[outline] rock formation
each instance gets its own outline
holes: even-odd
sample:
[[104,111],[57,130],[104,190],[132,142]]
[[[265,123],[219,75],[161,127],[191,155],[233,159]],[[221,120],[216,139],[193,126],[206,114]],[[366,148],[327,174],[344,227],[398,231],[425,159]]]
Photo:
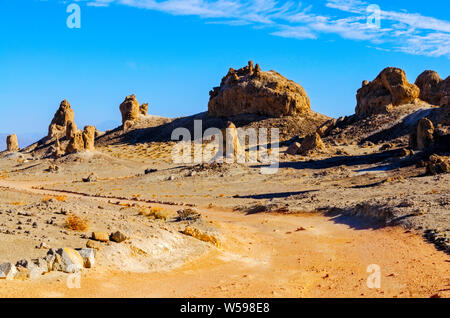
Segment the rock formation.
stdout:
[[136,99],[136,98],[134,94],[131,95],[126,97],[123,103],[119,107],[121,112],[122,118],[122,124],[125,124],[126,121],[131,121],[133,122],[137,120],[139,116],[140,112],[140,105]]
[[338,121],[338,119],[334,119],[334,118],[327,121],[318,128],[316,132],[321,137],[327,136],[331,130],[335,127]]
[[140,108],[140,114],[145,116],[146,114],[147,116],[148,110],[148,103],[145,103],[141,105]]
[[432,154],[426,164],[426,173],[429,174],[433,175],[441,173],[445,173],[450,172],[450,161],[449,157],[441,156],[439,156],[435,154]]
[[83,136],[84,145],[84,149],[87,150],[95,150],[95,143],[96,127],[92,126],[85,126],[84,129],[82,136]]
[[135,122],[136,121],[130,120],[126,120],[123,124],[123,131],[126,132],[127,132],[134,126]]
[[419,87],[420,91],[419,98],[433,105],[444,106],[450,104],[450,77],[444,80],[441,79],[437,72],[428,70],[420,74],[416,80],[415,84]]
[[439,91],[442,80],[439,76],[438,73],[430,70],[427,70],[420,74],[414,83],[419,87],[420,91],[419,98],[431,104],[435,105],[439,105],[440,101]]
[[208,106],[208,115],[213,116],[231,116],[241,114],[256,114],[277,117],[288,115],[296,115],[310,111],[310,101],[304,89],[298,84],[286,78],[274,71],[262,72],[258,64],[254,68],[251,60],[247,66],[237,70],[230,68],[228,74],[223,78],[219,87],[215,87],[210,93],[210,98]]
[[450,77],[449,75],[446,79],[441,82],[439,92],[440,101],[439,105],[442,107],[449,106],[450,104]]
[[58,136],[58,137],[66,135],[66,128],[69,121],[74,122],[74,112],[71,107],[67,100],[63,100],[60,104],[59,108],[55,114],[51,123],[49,127],[48,136],[53,137]]
[[433,144],[434,138],[434,125],[429,119],[425,118],[421,118],[417,123],[413,129],[410,135],[410,147],[414,149],[422,150],[428,148]]
[[84,149],[83,131],[79,130],[75,132],[73,138],[69,140],[69,142],[66,149],[66,153],[73,153],[83,151]]
[[52,145],[52,154],[55,159],[58,158],[62,157],[64,155],[64,151],[61,146],[59,139],[57,138],[53,147]]
[[311,152],[318,150],[322,150],[326,148],[321,138],[318,133],[313,133],[313,134],[306,136],[301,143],[300,149],[298,151],[299,154],[303,155],[307,155]]
[[440,109],[440,113],[438,117],[438,122],[441,124],[446,125],[450,125],[450,104],[448,101],[447,104],[443,105]]
[[7,136],[6,140],[7,148],[8,151],[15,152],[19,151],[18,139],[16,135],[14,134]]
[[244,150],[240,144],[236,126],[232,122],[228,122],[226,128],[222,130],[223,140],[223,153],[226,158],[233,159],[237,161],[239,155],[244,154]]
[[77,126],[74,121],[68,121],[66,128],[66,138],[69,140],[73,139],[75,134],[78,130]]
[[419,95],[420,90],[417,86],[408,82],[404,71],[398,68],[389,67],[385,69],[371,82],[364,81],[362,86],[357,93],[357,99],[356,114],[359,116],[363,116],[386,111],[389,106],[396,106],[413,102]]

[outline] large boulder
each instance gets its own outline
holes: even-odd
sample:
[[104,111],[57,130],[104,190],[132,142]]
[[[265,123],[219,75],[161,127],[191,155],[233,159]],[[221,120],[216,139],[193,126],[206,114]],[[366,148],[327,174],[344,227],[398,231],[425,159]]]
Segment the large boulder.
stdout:
[[85,126],[84,129],[82,136],[83,136],[84,145],[84,149],[87,150],[95,150],[95,143],[96,127],[94,126]]
[[414,84],[409,83],[407,79],[404,71],[398,68],[389,67],[385,69],[371,82],[364,81],[362,86],[357,93],[357,104],[355,112],[359,116],[364,116],[383,112],[387,110],[389,106],[396,106],[410,103],[419,97],[419,88]]
[[300,149],[298,151],[299,154],[303,155],[307,155],[313,152],[320,150],[324,150],[325,146],[319,134],[318,133],[314,133],[305,137],[301,143]]
[[446,173],[450,172],[450,161],[449,157],[441,156],[439,156],[435,154],[432,154],[426,164],[426,173],[429,174],[433,175],[442,173]]
[[15,152],[19,150],[18,139],[16,135],[14,134],[7,136],[6,140],[7,148],[8,151]]
[[410,135],[410,147],[414,149],[422,150],[427,148],[433,145],[434,139],[434,126],[432,122],[427,118],[421,118],[414,127]]
[[441,79],[437,72],[431,70],[427,70],[420,74],[416,80],[415,84],[419,87],[420,91],[419,98],[431,104],[440,106],[444,106],[450,104],[450,77],[448,77],[444,80]]
[[426,70],[417,77],[415,84],[419,87],[420,91],[419,98],[431,104],[435,105],[439,105],[440,101],[439,91],[442,80],[437,72],[430,70]]
[[140,105],[136,98],[134,94],[131,95],[126,97],[123,103],[119,107],[121,112],[122,118],[122,124],[125,124],[126,121],[135,121],[138,119],[140,112]]
[[215,87],[210,93],[210,98],[208,106],[208,115],[213,116],[221,116],[226,117],[241,114],[256,114],[277,117],[288,115],[296,115],[310,111],[310,101],[304,89],[298,84],[286,78],[274,71],[263,72],[257,63],[255,69],[251,60],[247,66],[237,70],[230,68],[228,74],[223,78],[219,87]]
[[450,77],[449,75],[446,79],[441,82],[439,92],[440,101],[439,104],[442,108],[443,107],[447,106],[447,111],[450,104]]
[[57,110],[49,127],[48,136],[53,137],[57,136],[59,137],[65,135],[67,125],[69,121],[74,122],[74,112],[71,107],[67,100],[63,100],[60,104],[59,110]]

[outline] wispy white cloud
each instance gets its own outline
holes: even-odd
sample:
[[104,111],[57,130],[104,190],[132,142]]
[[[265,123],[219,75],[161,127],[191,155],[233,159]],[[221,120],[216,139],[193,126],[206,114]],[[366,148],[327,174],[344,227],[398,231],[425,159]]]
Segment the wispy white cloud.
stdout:
[[[386,51],[390,50],[412,54],[436,57],[443,56],[450,58],[450,22],[416,13],[409,13],[404,10],[390,11],[380,10],[381,27],[375,28],[367,22],[367,17],[373,13],[367,10],[369,3],[362,0],[326,0],[318,7],[312,5],[312,0],[305,0],[303,4],[295,1],[261,0],[164,0],[160,1],[152,0],[86,0],[89,6],[107,6],[111,4],[116,4],[163,12],[174,15],[192,15],[205,19],[209,23],[218,23],[239,26],[248,25],[270,28],[270,35],[299,39],[315,39],[320,38],[321,34],[335,34],[343,38],[360,41],[366,41],[376,45],[376,49]],[[331,10],[332,14],[324,14],[324,9]]]

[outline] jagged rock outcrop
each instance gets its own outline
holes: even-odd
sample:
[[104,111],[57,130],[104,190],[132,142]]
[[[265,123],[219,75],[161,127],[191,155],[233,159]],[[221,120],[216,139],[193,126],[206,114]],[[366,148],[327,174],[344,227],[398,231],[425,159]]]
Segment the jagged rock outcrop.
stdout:
[[439,156],[435,154],[432,154],[426,164],[426,173],[429,174],[433,175],[442,173],[446,173],[450,172],[450,161],[449,157],[441,156]]
[[448,77],[444,80],[441,79],[437,72],[431,70],[427,70],[420,74],[416,80],[415,84],[419,87],[420,91],[419,98],[431,104],[440,106],[444,106],[449,104],[450,100],[450,77]]
[[439,105],[442,107],[448,106],[447,107],[447,111],[450,104],[450,77],[449,75],[446,79],[441,82],[439,91],[440,101]]
[[222,130],[223,140],[223,153],[225,157],[229,160],[237,161],[240,155],[244,155],[244,149],[241,147],[236,126],[232,122],[228,122],[226,128]]
[[147,116],[148,110],[148,103],[143,103],[145,104],[140,105],[140,114],[145,116],[146,114]]
[[123,123],[123,132],[127,132],[134,126],[135,122],[136,121],[130,120],[128,120]]
[[53,158],[57,159],[58,158],[62,157],[64,154],[65,153],[61,146],[59,139],[57,138],[55,142],[55,145],[52,146],[52,150],[51,150]]
[[84,144],[83,135],[83,131],[79,130],[75,132],[73,138],[69,140],[69,142],[66,148],[66,153],[74,153],[79,152],[84,150]]
[[364,116],[383,112],[387,110],[389,106],[396,106],[413,102],[413,101],[419,97],[419,88],[414,84],[409,83],[407,79],[404,71],[398,68],[388,67],[381,72],[373,81],[369,82],[365,81],[357,93],[357,105],[355,111],[358,116]]
[[430,70],[426,70],[417,77],[415,84],[419,87],[420,91],[419,98],[431,104],[435,105],[439,105],[440,101],[439,91],[442,80],[437,72]]
[[137,120],[139,116],[140,112],[140,105],[136,98],[134,94],[131,95],[126,97],[124,101],[120,106],[120,110],[122,117],[122,124],[125,124],[126,121],[131,121],[133,122]]
[[331,130],[335,127],[338,121],[339,120],[334,118],[327,121],[318,128],[316,132],[321,137],[327,136]]
[[56,137],[60,137],[66,135],[66,128],[69,121],[74,122],[74,112],[67,100],[63,100],[60,104],[59,108],[56,112],[49,127],[48,136],[49,138]]
[[66,126],[66,138],[69,140],[73,139],[75,134],[78,130],[77,126],[74,121],[68,121],[67,125]]
[[312,152],[319,150],[324,150],[325,146],[321,138],[318,133],[314,133],[305,137],[301,143],[300,150],[299,148],[298,153],[301,155],[307,155]]
[[434,139],[434,125],[429,119],[425,118],[421,118],[414,127],[410,135],[410,147],[414,149],[423,150],[433,145]]
[[[80,130],[72,131],[71,135],[68,134],[69,142],[66,148],[66,152],[67,154],[84,151],[85,150],[95,150],[95,141],[96,131],[97,131],[95,126],[84,126],[84,130]],[[58,142],[59,145],[59,139]]]
[[255,114],[278,117],[289,115],[296,115],[310,111],[310,101],[305,91],[299,84],[287,79],[275,71],[262,72],[258,64],[254,68],[251,60],[247,66],[237,70],[231,68],[226,76],[222,79],[220,87],[215,87],[210,93],[210,98],[208,106],[208,116],[231,116],[241,114]]
[[19,151],[19,148],[17,135],[13,134],[9,135],[8,135],[6,139],[7,149],[8,151],[15,152]]
[[85,126],[84,129],[82,136],[83,136],[84,145],[84,149],[87,150],[95,150],[95,145],[96,127],[94,126]]

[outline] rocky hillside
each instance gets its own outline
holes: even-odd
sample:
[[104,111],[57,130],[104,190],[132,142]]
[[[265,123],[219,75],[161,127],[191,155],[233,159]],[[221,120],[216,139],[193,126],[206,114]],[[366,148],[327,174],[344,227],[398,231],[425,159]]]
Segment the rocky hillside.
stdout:
[[310,101],[304,89],[298,84],[286,78],[274,71],[263,72],[258,64],[253,68],[253,61],[249,61],[248,66],[235,70],[231,67],[228,74],[223,78],[219,87],[215,87],[210,93],[210,100],[208,106],[208,115],[213,116],[232,116],[240,114],[256,114],[277,117],[289,115],[296,115],[306,113],[310,111]]

